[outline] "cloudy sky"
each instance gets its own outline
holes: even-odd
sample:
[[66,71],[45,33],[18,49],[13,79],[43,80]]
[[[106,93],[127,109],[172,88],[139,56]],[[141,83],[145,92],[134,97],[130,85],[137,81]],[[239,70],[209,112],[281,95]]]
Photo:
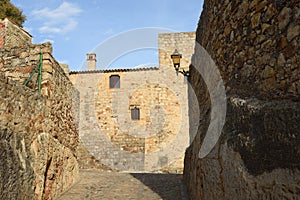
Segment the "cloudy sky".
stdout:
[[[69,64],[71,70],[80,70],[84,69],[84,62],[86,58],[86,53],[95,51],[96,48],[103,47],[107,48],[107,52],[113,49],[118,49],[119,44],[113,43],[115,38],[121,38],[122,34],[127,33],[134,37],[145,37],[145,35],[136,35],[139,34],[145,34],[145,31],[134,31],[140,30],[164,32],[174,31],[179,32],[184,32],[195,31],[202,8],[203,4],[202,0],[190,0],[186,1],[174,0],[153,0],[149,1],[137,0],[118,1],[114,0],[49,0],[45,1],[37,0],[11,0],[11,2],[23,11],[28,20],[24,23],[24,28],[30,32],[33,37],[33,43],[41,43],[49,40],[53,45],[53,53],[55,58],[60,62]],[[108,64],[115,68],[133,67],[140,64],[157,63],[157,51],[153,48],[141,48],[125,55],[120,55],[119,58]],[[97,61],[102,60],[101,55],[97,55]],[[135,41],[129,38],[129,41],[123,41],[131,43]],[[98,68],[107,68],[108,66],[98,66]],[[105,42],[110,47],[103,45]]]

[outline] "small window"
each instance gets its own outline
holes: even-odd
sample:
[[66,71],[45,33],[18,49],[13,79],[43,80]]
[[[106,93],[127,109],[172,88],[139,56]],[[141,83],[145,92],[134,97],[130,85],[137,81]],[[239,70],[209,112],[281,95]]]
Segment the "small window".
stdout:
[[135,107],[136,108],[131,109],[131,119],[134,120],[140,120],[140,109]]
[[111,75],[110,78],[110,88],[120,88],[120,76],[118,75]]

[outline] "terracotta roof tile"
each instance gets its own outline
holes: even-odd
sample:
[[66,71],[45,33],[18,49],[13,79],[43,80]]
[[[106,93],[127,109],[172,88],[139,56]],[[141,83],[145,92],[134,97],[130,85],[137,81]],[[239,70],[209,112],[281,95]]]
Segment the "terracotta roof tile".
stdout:
[[156,67],[149,67],[147,68],[135,68],[119,69],[112,69],[98,70],[82,71],[72,71],[68,74],[80,74],[97,73],[103,73],[120,72],[129,72],[142,71],[157,70],[160,68]]

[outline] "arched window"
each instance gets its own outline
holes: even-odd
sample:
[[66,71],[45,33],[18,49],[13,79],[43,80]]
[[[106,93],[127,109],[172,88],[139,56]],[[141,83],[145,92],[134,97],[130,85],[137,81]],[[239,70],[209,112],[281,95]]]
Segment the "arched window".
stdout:
[[120,76],[118,75],[111,75],[110,78],[110,88],[120,88]]
[[136,107],[135,107],[131,109],[131,119],[134,120],[140,120],[140,109]]

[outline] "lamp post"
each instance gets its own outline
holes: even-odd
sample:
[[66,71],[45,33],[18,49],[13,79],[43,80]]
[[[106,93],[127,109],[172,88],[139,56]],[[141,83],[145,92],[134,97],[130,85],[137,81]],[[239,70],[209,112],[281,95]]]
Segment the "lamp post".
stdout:
[[174,67],[176,71],[177,76],[179,72],[180,73],[181,73],[185,76],[189,76],[189,71],[185,71],[183,68],[181,72],[180,69],[180,61],[182,57],[182,54],[179,53],[177,49],[176,48],[174,52],[171,56],[171,58],[173,62]]

